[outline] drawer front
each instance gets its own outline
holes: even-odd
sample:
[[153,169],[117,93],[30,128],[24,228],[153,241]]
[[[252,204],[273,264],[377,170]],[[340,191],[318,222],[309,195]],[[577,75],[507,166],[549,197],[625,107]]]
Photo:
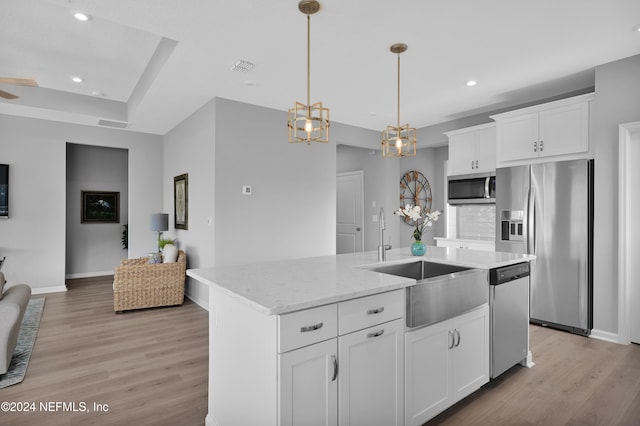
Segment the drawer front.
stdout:
[[342,302],[338,304],[339,320],[339,334],[342,335],[379,324],[385,322],[404,317],[405,303],[405,289],[397,290]]
[[278,352],[283,353],[301,347],[332,338],[337,337],[337,305],[333,304],[291,313],[278,316]]

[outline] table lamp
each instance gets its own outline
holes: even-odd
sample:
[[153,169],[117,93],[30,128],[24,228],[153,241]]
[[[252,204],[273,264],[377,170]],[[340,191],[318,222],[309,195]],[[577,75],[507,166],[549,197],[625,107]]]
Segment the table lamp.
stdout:
[[160,238],[163,231],[167,231],[168,229],[169,215],[164,213],[155,213],[151,215],[151,223],[150,230],[158,233],[157,243],[158,245],[158,254],[160,251]]

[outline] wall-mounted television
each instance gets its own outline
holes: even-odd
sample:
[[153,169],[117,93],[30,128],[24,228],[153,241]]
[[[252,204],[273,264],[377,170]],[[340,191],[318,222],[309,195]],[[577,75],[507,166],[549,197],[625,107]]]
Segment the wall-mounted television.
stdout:
[[9,165],[4,164],[0,164],[0,219],[3,218],[5,219],[9,217]]

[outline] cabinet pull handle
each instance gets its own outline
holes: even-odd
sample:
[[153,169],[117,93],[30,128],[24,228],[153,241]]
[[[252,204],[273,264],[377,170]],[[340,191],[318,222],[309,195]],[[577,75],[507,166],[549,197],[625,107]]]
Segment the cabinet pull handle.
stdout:
[[338,364],[337,357],[334,355],[331,356],[331,357],[333,368],[333,375],[331,381],[335,381],[337,379],[338,373]]
[[543,147],[544,141],[540,141],[539,145],[540,147],[540,152],[544,151],[543,150]]
[[319,323],[314,325],[308,326],[304,326],[300,328],[300,332],[308,332],[317,330],[323,327],[323,323],[321,322]]
[[461,339],[459,330],[455,329],[454,331],[457,337],[457,341],[455,345],[453,346],[458,347],[460,344]]
[[449,341],[448,345],[448,349],[452,349],[454,347],[455,339],[455,338],[452,331],[450,329],[448,332],[448,341]]
[[367,314],[370,315],[372,315],[384,312],[384,307],[380,307],[378,308],[367,310]]
[[534,141],[533,146],[534,144],[534,148],[533,151],[536,152],[537,152],[537,141]]
[[471,168],[474,169],[475,167],[474,166],[474,162],[472,159],[471,164]]
[[478,169],[479,167],[479,160],[475,160],[475,168]]
[[377,332],[368,333],[367,336],[369,338],[373,338],[381,336],[384,332],[384,329],[381,330]]

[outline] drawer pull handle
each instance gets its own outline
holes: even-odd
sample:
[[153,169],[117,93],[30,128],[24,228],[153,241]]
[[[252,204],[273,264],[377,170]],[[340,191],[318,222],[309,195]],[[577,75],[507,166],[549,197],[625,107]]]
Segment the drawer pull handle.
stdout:
[[338,366],[337,357],[334,355],[332,355],[331,358],[333,366],[333,373],[332,380],[330,381],[334,381],[337,379],[338,373]]
[[308,332],[317,330],[323,327],[323,323],[321,322],[319,323],[314,325],[301,327],[300,330],[300,332]]
[[384,332],[384,329],[381,330],[377,332],[369,333],[367,335],[368,338],[373,338],[381,336]]
[[376,314],[381,313],[384,311],[384,307],[380,307],[378,308],[367,310],[367,314],[370,315],[372,315]]

